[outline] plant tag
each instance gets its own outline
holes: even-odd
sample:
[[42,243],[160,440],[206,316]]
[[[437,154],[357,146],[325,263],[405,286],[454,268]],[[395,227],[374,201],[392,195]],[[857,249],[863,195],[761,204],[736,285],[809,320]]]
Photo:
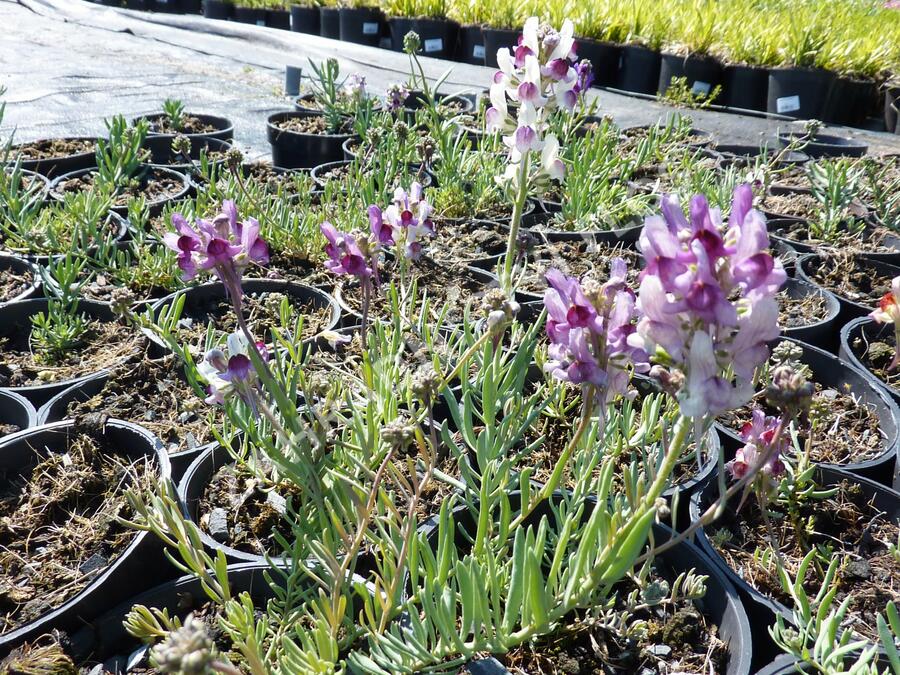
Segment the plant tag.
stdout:
[[379,24],[376,22],[364,22],[363,24],[362,31],[364,35],[374,35],[379,33]]
[[265,20],[264,20],[261,19],[256,21],[256,25],[259,26],[265,26]]
[[441,51],[443,48],[443,43],[442,38],[435,38],[431,39],[424,39],[424,49],[425,53],[431,53]]
[[69,453],[66,453],[62,454],[62,462],[64,467],[69,467],[73,466],[73,461]]
[[776,107],[777,113],[786,113],[796,111],[800,109],[800,98],[797,94],[793,96],[781,97],[776,100]]
[[485,57],[485,47],[482,43],[481,45],[476,44],[473,48],[473,58],[481,59]]
[[695,81],[691,90],[693,95],[705,95],[709,93],[711,89],[711,84],[706,82],[699,81]]

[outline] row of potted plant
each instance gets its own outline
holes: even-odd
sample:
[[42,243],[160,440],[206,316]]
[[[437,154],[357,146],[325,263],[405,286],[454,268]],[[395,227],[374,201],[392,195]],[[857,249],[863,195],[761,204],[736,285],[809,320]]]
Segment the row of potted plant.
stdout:
[[[900,496],[888,487],[896,475],[897,410],[890,398],[856,370],[811,345],[779,338],[783,330],[816,327],[828,294],[787,276],[817,270],[790,256],[793,241],[830,258],[827,243],[871,251],[877,240],[845,222],[855,211],[835,197],[827,224],[796,212],[776,233],[775,183],[806,180],[814,201],[825,171],[832,187],[870,165],[846,161],[801,161],[816,137],[804,134],[771,152],[706,147],[712,140],[682,118],[663,125],[619,130],[583,101],[590,69],[572,60],[569,32],[542,28],[535,18],[525,25],[521,64],[510,55],[483,108],[446,95],[417,68],[418,36],[407,36],[412,78],[376,98],[359,77],[342,79],[334,61],[315,65],[314,95],[296,102],[304,109],[269,119],[274,152],[282,168],[244,164],[238,152],[202,139],[222,129],[170,100],[156,120],[112,120],[87,175],[58,174],[52,185],[21,166],[38,143],[11,145],[0,191],[4,247],[27,258],[19,284],[45,297],[3,304],[2,393],[40,407],[36,423],[1,440],[5,623],[0,636],[9,669],[98,667],[98,673],[150,667],[163,672],[399,672],[480,670],[546,672],[553,666],[753,673],[782,651],[798,670],[888,672],[897,662],[898,619],[894,601]],[[164,192],[154,181],[150,125],[163,136],[191,194]],[[863,199],[867,210],[881,208],[871,195],[894,180],[889,159],[878,159]],[[165,572],[155,558],[164,546],[185,577],[146,591]],[[114,237],[100,226],[115,206],[125,208]],[[898,317],[887,300],[875,319],[887,325]],[[336,145],[350,160],[328,161]]]

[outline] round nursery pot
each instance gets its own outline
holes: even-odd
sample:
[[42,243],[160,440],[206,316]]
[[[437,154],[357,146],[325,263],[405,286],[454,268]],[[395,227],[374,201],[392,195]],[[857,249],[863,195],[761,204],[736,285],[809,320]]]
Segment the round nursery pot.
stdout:
[[162,144],[154,144],[151,160],[154,166],[161,166],[175,170],[186,175],[191,176],[199,170],[199,163],[202,154],[206,153],[210,164],[218,169],[223,169],[227,164],[227,154],[233,147],[229,141],[207,138],[191,143],[189,158],[194,161],[188,163],[183,155],[175,154],[170,145]]
[[342,41],[378,47],[380,43],[384,15],[381,10],[375,7],[342,7],[339,15],[340,37]]
[[268,9],[266,13],[266,26],[272,28],[282,30],[291,30],[291,13],[286,9]]
[[[754,651],[749,620],[734,585],[718,567],[692,543],[685,541],[660,554],[656,559],[656,565],[662,575],[671,582],[680,574],[690,571],[707,576],[705,596],[693,602],[697,609],[718,628],[717,636],[728,644],[728,664],[720,675],[749,675]],[[462,549],[471,547],[469,536],[463,532],[471,532],[475,526],[470,510],[466,505],[454,509],[451,518],[455,521],[457,546]],[[466,665],[466,670],[473,675],[510,675],[519,669],[509,670],[496,659],[489,657],[478,657]],[[436,517],[426,522],[421,529],[433,548],[437,548],[438,522]],[[651,529],[654,542],[661,543],[675,536],[674,532],[664,525],[654,524]],[[539,505],[535,512],[535,523],[541,515],[547,515],[552,529],[554,520],[547,505]],[[520,496],[517,491],[509,495],[514,512],[518,507]],[[586,512],[590,512],[592,505],[588,505]]]
[[[724,167],[729,165],[748,166],[755,160],[764,156],[771,158],[783,152],[766,146],[735,144],[717,144],[712,148],[722,156],[722,160],[720,164]],[[796,151],[791,151],[782,154],[777,164],[784,166],[808,163],[811,159],[807,154]]]
[[[29,623],[0,636],[0,654],[25,641],[31,640],[51,630],[72,631],[106,611],[110,606],[125,600],[147,586],[163,579],[169,567],[165,560],[160,543],[150,532],[135,532],[130,542],[109,565],[102,558],[100,567],[106,567],[79,592],[58,606],[51,608]],[[0,475],[4,476],[4,488],[20,477],[30,475],[39,458],[52,453],[65,453],[76,431],[75,422],[66,421],[35,428],[0,441]],[[108,450],[131,462],[148,459],[155,464],[154,473],[159,480],[167,480],[170,474],[169,461],[158,440],[144,428],[119,420],[109,420],[93,432],[100,434]],[[93,555],[82,566],[93,560]]]
[[21,431],[37,426],[37,413],[33,405],[25,398],[13,392],[0,390],[0,438]]
[[1,168],[9,175],[13,177],[9,180],[12,184],[18,181],[18,189],[25,190],[35,189],[36,196],[40,196],[42,200],[46,201],[50,191],[51,181],[45,176],[36,172],[20,168],[16,170],[13,165],[9,165]]
[[[145,202],[150,216],[155,216],[162,212],[166,205],[172,202],[178,201],[187,197],[192,188],[191,184],[187,176],[170,168],[148,164],[144,166],[144,174],[151,173],[155,176],[175,181],[181,186],[178,191],[169,196],[164,196]],[[63,183],[70,180],[82,178],[92,173],[96,169],[85,169],[61,175],[54,180],[50,188],[50,196],[54,199],[61,202],[65,199],[65,191],[60,189]],[[126,205],[116,205],[111,207],[110,211],[125,219],[128,214],[128,209]]]
[[324,6],[320,8],[320,36],[332,39],[340,39],[340,9],[337,7],[328,7]]
[[[313,168],[310,175],[317,185],[323,188],[332,180],[326,175],[331,171],[338,168],[352,165],[354,161],[353,156],[351,158],[319,165]],[[433,182],[432,175],[425,170],[420,177],[415,178],[421,185],[424,188],[430,187]],[[410,164],[408,167],[409,177],[418,174],[421,165]],[[345,155],[352,152],[346,148],[346,142],[344,150]]]
[[71,138],[58,139],[63,141],[88,143],[92,145],[92,149],[87,149],[69,154],[59,155],[52,151],[52,142],[57,139],[48,139],[15,145],[10,150],[10,163],[14,163],[18,155],[29,146],[40,152],[41,157],[30,159],[23,158],[19,159],[19,166],[23,169],[39,173],[49,178],[74,171],[96,167],[96,157],[95,150],[97,137],[73,137]]
[[[754,643],[753,665],[758,675],[763,672],[778,673],[782,670],[759,670],[781,655],[781,651],[773,642],[767,629],[775,623],[775,617],[780,614],[788,625],[793,625],[792,612],[780,602],[758,591],[733,570],[712,545],[704,528],[700,528],[695,535],[696,544],[702,552],[736,589],[750,620]],[[836,485],[847,478],[855,483],[878,510],[886,513],[888,517],[894,520],[900,519],[900,494],[873,481],[839,470],[819,466],[816,472],[816,481],[824,487]],[[716,482],[712,481],[702,491],[695,494],[691,502],[691,516],[693,520],[699,519],[703,511],[717,499],[718,493]],[[728,510],[732,511],[740,499],[739,494],[729,502]]]
[[767,108],[768,80],[768,69],[764,68],[745,65],[730,65],[724,67],[723,76],[723,85],[721,97],[716,103],[732,108],[764,112]]
[[898,117],[898,111],[900,111],[900,86],[887,86],[885,90],[884,115],[885,128],[887,132],[900,133],[900,117]]
[[[0,335],[7,337],[14,333],[30,334],[32,317],[42,312],[47,313],[48,301],[44,298],[37,298],[0,306]],[[26,386],[0,387],[0,391],[10,391],[20,394],[36,406],[41,406],[54,396],[72,386],[82,383],[105,369],[99,369],[63,380]],[[111,322],[117,319],[107,304],[88,300],[81,300],[78,304],[78,313],[86,316],[90,319],[105,322]],[[131,359],[143,350],[144,346],[143,340],[137,340],[134,349],[113,363],[108,365],[107,369],[117,367]],[[5,367],[0,366],[0,372],[5,371]],[[4,359],[0,356],[0,365]],[[4,378],[9,377],[4,372]]]
[[420,54],[437,58],[450,59],[455,53],[459,27],[456,22],[449,20],[418,18],[392,17],[388,21],[391,37],[392,49],[399,52],[403,52],[403,42],[407,33],[414,31],[419,35],[421,42]]
[[298,32],[316,35],[320,34],[321,27],[320,22],[320,9],[316,6],[310,6],[292,5],[290,9],[290,29],[294,32]]
[[228,20],[233,18],[234,7],[233,2],[226,2],[222,0],[203,0],[203,13],[204,17],[209,19]]
[[148,0],[148,9],[158,12],[176,14],[191,14],[200,12],[200,2],[197,0]]
[[166,115],[163,113],[158,113],[137,118],[133,121],[144,119],[151,123],[151,129],[147,135],[145,145],[153,154],[157,144],[167,144],[163,147],[169,148],[175,137],[180,135],[185,136],[193,143],[206,139],[215,139],[229,141],[233,139],[234,128],[232,123],[229,119],[219,116],[205,114],[185,113],[185,115],[197,119],[204,124],[215,128],[211,131],[181,134],[153,131],[153,125]]
[[[22,284],[17,287],[9,297],[0,296],[0,306],[7,304],[29,299],[36,296],[41,286],[41,278],[39,268],[30,261],[16,255],[8,254],[0,254],[0,274],[4,280],[9,279],[14,275],[20,275],[23,280]],[[26,280],[30,276],[30,281]]]
[[[222,551],[229,562],[251,562],[265,565],[266,558],[261,554],[254,554],[239,550],[217,540],[219,529],[217,523],[220,519],[211,517],[208,527],[200,526],[200,502],[212,478],[221,468],[234,462],[234,458],[228,449],[220,445],[215,445],[196,457],[187,468],[178,485],[178,496],[185,510],[184,514],[187,519],[197,524],[201,540],[207,548],[213,551]],[[223,523],[222,538],[227,538],[227,523]],[[279,557],[273,559],[277,562],[283,559]]]
[[827,97],[834,75],[831,71],[816,69],[788,68],[774,68],[769,70],[767,105],[767,112],[779,114],[800,119],[821,119]]
[[[868,460],[844,464],[818,463],[823,468],[842,470],[882,484],[889,485],[893,484],[898,446],[898,423],[900,416],[897,406],[888,394],[861,371],[835,356],[819,348],[791,340],[804,350],[800,361],[811,369],[814,382],[828,388],[851,394],[876,412],[884,450],[877,456]],[[732,459],[735,450],[744,444],[737,431],[716,423],[723,434],[726,459]]]
[[821,298],[826,309],[826,315],[822,319],[807,325],[783,328],[781,332],[782,336],[803,342],[827,350],[833,350],[835,341],[836,323],[840,310],[840,304],[835,296],[830,292],[816,285],[800,279],[788,278],[782,288],[791,299],[800,300],[813,296],[817,296]]
[[661,56],[659,52],[647,48],[640,45],[622,45],[622,57],[619,71],[618,88],[627,91],[645,94],[655,94],[658,88],[661,69]]
[[273,165],[280,168],[311,168],[324,163],[343,159],[342,144],[353,134],[313,134],[296,132],[279,128],[276,124],[291,118],[318,117],[322,113],[304,111],[274,113],[267,119],[267,136],[272,149],[272,157]]
[[483,34],[481,25],[464,25],[459,28],[457,50],[455,59],[458,61],[474,65],[485,65],[485,55],[486,53]]
[[[853,139],[823,134],[817,134],[803,147],[803,152],[813,158],[846,156],[847,157],[863,157],[868,151],[868,145]],[[785,147],[803,134],[779,131],[777,135],[780,146]]]
[[773,239],[771,243],[772,252],[780,259],[787,275],[790,279],[796,276],[796,265],[798,257],[797,251],[789,244],[785,240],[777,239]]
[[872,80],[837,77],[833,82],[828,95],[822,117],[825,122],[850,126],[860,126],[877,108],[878,91],[876,83]]
[[685,78],[687,87],[695,94],[710,94],[716,86],[721,84],[723,76],[722,67],[719,61],[713,57],[700,55],[690,55],[686,57],[675,54],[663,53],[661,59],[658,92],[663,95],[669,88],[674,77]]
[[893,348],[894,335],[893,326],[889,324],[878,324],[872,318],[865,316],[853,320],[844,325],[840,332],[840,343],[839,354],[841,358],[868,375],[893,397],[895,402],[900,406],[900,390],[874,373],[864,361],[864,355],[872,343],[883,342]]
[[233,17],[235,21],[242,23],[251,24],[262,27],[266,25],[267,10],[263,8],[245,7],[238,5],[234,7]]
[[[314,287],[294,282],[271,279],[245,279],[241,285],[245,296],[264,293],[280,293],[310,304],[316,309],[328,310],[330,317],[323,330],[331,330],[338,325],[341,315],[340,308],[333,297]],[[180,320],[191,319],[199,314],[205,321],[207,316],[206,309],[212,303],[226,300],[227,296],[224,286],[221,282],[211,282],[177,291],[154,302],[150,307],[155,315],[167,305],[173,305],[178,298],[185,297]],[[170,351],[168,345],[152,331],[144,331],[158,353],[166,353]],[[268,336],[258,336],[258,338],[268,341]]]
[[[190,612],[200,610],[209,600],[199,579],[193,575],[187,575],[158,586],[114,607],[90,622],[72,635],[67,651],[77,663],[87,660],[103,663],[103,672],[121,673],[132,672],[132,668],[146,664],[144,658],[150,648],[130,635],[126,629],[124,623],[132,607],[136,604],[167,611],[169,616],[183,618]],[[273,568],[265,562],[230,564],[227,569],[228,582],[234,597],[245,592],[249,594],[255,606],[261,609],[276,595],[269,583],[270,579],[276,583],[282,578],[277,574],[271,574]]]
[[509,48],[512,52],[518,43],[518,39],[521,33],[520,30],[495,28],[484,26],[482,32],[484,43],[484,65],[493,68],[498,68],[497,57],[498,49]]
[[[838,326],[858,317],[868,315],[874,308],[874,304],[870,306],[847,298],[830,289],[825,288],[836,297],[842,307],[838,320]],[[900,275],[900,268],[880,261],[871,259],[863,255],[852,256],[857,266],[871,270],[877,274],[893,278]],[[820,266],[823,261],[822,256],[817,254],[808,254],[801,258],[797,267],[797,277],[818,286],[814,277],[813,270]]]
[[592,66],[594,78],[593,86],[613,87],[617,84],[619,73],[619,65],[622,58],[622,46],[614,43],[581,38],[577,40],[578,58],[589,60]]

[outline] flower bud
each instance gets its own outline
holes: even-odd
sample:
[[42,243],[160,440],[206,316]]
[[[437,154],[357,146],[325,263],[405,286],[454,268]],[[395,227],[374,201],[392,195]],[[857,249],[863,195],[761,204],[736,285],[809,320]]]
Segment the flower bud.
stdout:
[[420,400],[424,402],[433,401],[437,396],[440,383],[440,378],[433,368],[427,364],[418,368],[411,378],[410,387],[413,394]]
[[228,368],[228,360],[224,352],[220,349],[215,348],[208,351],[205,356],[205,360],[219,372],[222,373],[226,372]]
[[421,45],[421,40],[418,34],[414,31],[410,31],[404,36],[403,43],[403,48],[405,53],[409,54],[413,54],[419,50]]
[[486,315],[487,321],[487,328],[489,332],[496,333],[502,330],[504,326],[514,319],[520,308],[519,303],[509,299],[505,292],[499,288],[494,288],[487,291],[482,298],[482,309]]
[[766,400],[772,406],[789,415],[800,415],[808,412],[811,404],[815,386],[801,373],[788,365],[782,365],[775,368],[771,376],[771,381],[766,390]]
[[120,316],[126,315],[130,310],[136,299],[134,294],[130,289],[123,287],[117,287],[111,292],[110,299],[110,306],[113,313]]
[[226,155],[226,162],[229,169],[234,170],[240,169],[243,159],[243,155],[241,151],[236,148],[231,148]]
[[171,144],[172,153],[177,156],[190,157],[191,149],[191,140],[186,136],[178,134],[173,140]]
[[214,646],[204,624],[190,614],[181,628],[171,631],[165,640],[152,648],[150,656],[151,662],[163,673],[177,673],[181,675],[201,675],[205,674],[214,658],[213,650]]
[[402,451],[406,449],[413,441],[415,437],[415,432],[414,427],[409,424],[407,420],[401,417],[386,424],[381,430],[380,434],[382,439],[392,447]]

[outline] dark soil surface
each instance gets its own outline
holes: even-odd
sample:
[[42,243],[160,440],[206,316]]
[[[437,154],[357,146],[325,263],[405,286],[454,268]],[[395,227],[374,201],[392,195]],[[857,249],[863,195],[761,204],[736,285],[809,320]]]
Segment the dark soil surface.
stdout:
[[846,255],[825,256],[812,271],[811,277],[814,282],[840,296],[855,303],[869,307],[876,307],[884,294],[890,290],[892,278],[879,272],[873,267]]
[[180,124],[174,124],[172,118],[167,114],[163,114],[154,118],[150,125],[150,131],[154,133],[170,135],[208,134],[218,131],[218,127],[213,124],[207,123],[195,116],[188,114],[183,114],[180,120]]
[[[143,197],[150,203],[155,203],[178,196],[184,189],[184,183],[167,173],[160,171],[153,170],[141,178],[138,186],[134,187],[128,186],[117,191],[113,202],[113,206],[127,206],[132,199]],[[97,174],[92,171],[79,177],[68,179],[59,183],[55,189],[61,194],[89,191],[93,189],[93,184]]]
[[628,279],[634,288],[640,271],[640,255],[632,249],[621,246],[614,246],[604,243],[593,243],[584,241],[539,244],[533,247],[528,254],[524,275],[517,284],[517,290],[542,295],[547,286],[545,275],[552,268],[560,269],[564,274],[580,279],[586,275],[593,275],[600,284],[608,280],[611,260],[616,257],[623,257],[628,267]]
[[[846,464],[860,462],[875,458],[885,450],[885,442],[880,430],[879,420],[874,408],[867,405],[848,391],[841,391],[816,385],[810,417],[815,427],[810,459],[815,462]],[[718,418],[720,423],[738,433],[745,423],[751,420],[751,403],[741,408],[724,414]],[[798,428],[798,438],[802,448],[806,445],[808,435],[808,425]],[[777,415],[776,411],[768,408],[762,401],[758,401],[768,415]]]
[[436,261],[451,264],[460,263],[465,264],[477,260],[494,256],[505,252],[507,244],[508,231],[491,221],[474,221],[468,220],[457,224],[447,224],[436,228],[436,235],[429,246],[429,254]]
[[890,243],[883,240],[889,233],[882,228],[868,232],[851,232],[842,227],[838,232],[835,237],[825,240],[812,235],[807,221],[797,221],[784,224],[770,225],[770,233],[789,240],[842,253],[893,253],[900,252]]
[[13,147],[11,160],[15,160],[18,156],[24,160],[53,159],[94,152],[96,148],[96,142],[86,139],[55,138],[22,143]]
[[859,337],[850,345],[858,359],[864,365],[883,382],[894,387],[900,386],[900,369],[888,370],[895,354],[895,337],[886,330],[881,340],[867,343],[863,337]]
[[67,380],[97,372],[106,368],[113,368],[129,358],[135,356],[143,349],[144,340],[140,335],[116,322],[90,321],[78,347],[57,360],[40,353],[32,343],[30,324],[14,327],[0,341],[0,386],[17,387],[38,385]]
[[272,251],[269,263],[264,267],[251,266],[246,272],[245,278],[257,278],[280,279],[306,284],[327,290],[333,286],[337,277],[325,268],[320,260],[312,260],[306,255]]
[[827,318],[828,306],[824,297],[817,293],[813,292],[799,298],[791,298],[787,292],[783,291],[778,295],[779,311],[778,325],[783,329],[803,327],[811,325]]
[[37,462],[32,471],[21,477],[11,475],[0,492],[0,566],[5,571],[0,580],[0,635],[34,620],[74,596],[111,564],[136,536],[136,532],[118,523],[116,518],[130,516],[124,493],[128,486],[149,486],[153,478],[152,465],[146,462],[131,464],[87,432],[74,436],[66,453],[51,453]]
[[[900,528],[884,514],[872,506],[857,485],[845,479],[836,495],[823,500],[812,499],[801,504],[795,518],[790,518],[784,505],[769,503],[774,536],[790,576],[794,578],[800,562],[810,547],[824,547],[844,559],[834,583],[838,590],[835,602],[839,604],[847,597],[851,596],[847,622],[855,632],[867,639],[878,642],[875,617],[889,601],[900,601],[900,567],[888,549],[888,542],[897,542]],[[729,509],[721,521],[708,529],[709,540],[731,567],[748,583],[764,594],[791,607],[791,601],[780,585],[774,559],[767,566],[757,553],[768,548],[770,540],[756,500],[751,498],[744,503],[739,516]],[[810,597],[814,597],[822,582],[815,565],[810,565],[804,585]]]
[[33,274],[27,270],[18,271],[10,268],[0,269],[0,303],[8,301],[27,291],[33,284],[35,280]]
[[143,426],[163,441],[169,453],[191,450],[215,440],[206,415],[208,407],[196,393],[179,370],[181,366],[172,355],[157,361],[145,359],[133,368],[116,371],[106,384],[101,392],[86,401],[74,401],[68,405],[68,418],[89,413],[105,413],[111,418],[126,420]]
[[[267,194],[275,195],[292,196],[307,194],[313,189],[314,183],[307,172],[291,171],[278,171],[270,164],[262,162],[246,164],[242,168],[245,181],[262,186]],[[223,181],[227,180],[227,175],[222,177]]]

